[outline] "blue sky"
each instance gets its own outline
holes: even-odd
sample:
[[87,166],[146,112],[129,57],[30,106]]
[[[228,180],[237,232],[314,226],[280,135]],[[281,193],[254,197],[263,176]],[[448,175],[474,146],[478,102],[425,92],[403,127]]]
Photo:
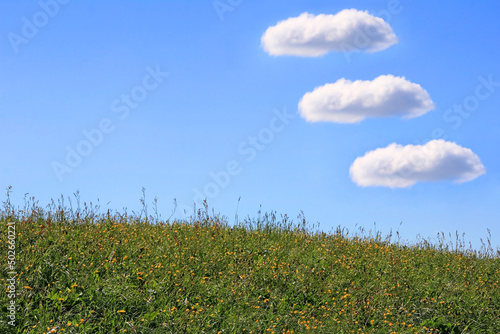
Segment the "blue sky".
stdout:
[[[495,246],[500,244],[500,119],[499,22],[496,17],[500,7],[497,1],[478,2],[356,1],[140,1],[108,1],[104,2],[43,0],[37,1],[4,1],[0,3],[0,125],[0,189],[13,186],[13,201],[20,205],[26,192],[47,205],[50,199],[80,191],[83,201],[99,201],[104,208],[138,210],[142,187],[146,188],[147,202],[157,196],[162,217],[169,217],[175,197],[178,203],[177,217],[181,218],[203,194],[208,197],[209,205],[232,220],[240,197],[238,216],[256,216],[260,206],[264,212],[273,210],[294,217],[303,209],[307,219],[327,231],[339,225],[354,229],[355,225],[382,230],[398,229],[405,239],[415,240],[417,234],[433,238],[438,231],[463,233],[477,246],[490,228]],[[307,120],[299,111],[299,101],[315,88],[341,80],[370,82],[383,75],[402,77],[426,90],[435,107],[419,117],[370,117],[355,123]],[[269,28],[303,13],[334,15],[348,8],[384,19],[398,40],[377,52],[331,50],[320,56],[271,55],[263,46],[262,37]],[[479,159],[486,172],[466,182],[456,183],[445,177],[434,182],[419,182],[409,187],[359,186],[349,173],[355,159],[394,143],[404,146],[424,144],[438,138],[468,150]],[[454,112],[454,106],[466,103],[470,111]],[[379,165],[366,159],[364,166],[369,169]],[[80,158],[68,158],[68,152],[81,152]]]

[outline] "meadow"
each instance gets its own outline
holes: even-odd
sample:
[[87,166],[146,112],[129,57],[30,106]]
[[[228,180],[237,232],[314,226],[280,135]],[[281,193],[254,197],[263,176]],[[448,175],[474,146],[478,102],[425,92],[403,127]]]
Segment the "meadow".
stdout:
[[352,232],[340,227],[327,233],[310,226],[302,214],[293,221],[287,216],[274,213],[263,214],[232,224],[205,206],[197,210],[192,219],[184,221],[161,220],[143,210],[139,213],[100,212],[99,207],[90,203],[76,206],[61,199],[45,207],[28,198],[23,208],[13,208],[8,199],[4,204],[0,218],[3,234],[0,250],[3,259],[7,259],[9,245],[6,226],[15,224],[16,278],[16,323],[13,327],[6,316],[9,312],[9,270],[2,261],[1,278],[6,293],[0,295],[1,308],[0,333],[329,333],[500,333],[500,253],[492,248],[489,238],[479,251],[467,246],[463,236],[439,236],[431,241],[423,239],[412,243],[397,238],[397,234],[382,235],[375,231],[359,230]]

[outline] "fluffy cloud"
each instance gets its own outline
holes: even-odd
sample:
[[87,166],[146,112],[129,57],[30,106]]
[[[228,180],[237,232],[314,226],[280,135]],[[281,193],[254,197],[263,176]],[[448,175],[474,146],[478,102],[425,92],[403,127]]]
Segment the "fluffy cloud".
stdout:
[[384,117],[401,116],[405,118],[411,118],[420,116],[433,109],[435,106],[428,93],[419,85],[411,82],[402,77],[396,77],[392,75],[382,75],[371,81],[358,80],[353,82],[345,79],[341,79],[334,83],[327,84],[316,88],[311,92],[306,93],[299,103],[299,110],[303,118],[312,122],[326,121],[340,123],[357,123],[368,117]]
[[343,52],[360,51],[374,52],[384,50],[398,41],[390,25],[380,18],[371,15],[367,12],[353,9],[345,9],[334,15],[321,14],[316,16],[308,13],[304,13],[297,17],[289,18],[275,25],[268,28],[261,38],[262,45],[265,51],[274,56],[291,55],[306,57],[315,57],[323,55],[331,51]]
[[441,139],[430,141],[424,145],[410,145],[404,146],[393,143],[386,147],[367,152],[364,156],[358,157],[350,167],[350,174],[353,181],[360,186],[383,186],[393,188],[402,188],[409,187],[419,182],[431,182],[452,180],[458,183],[470,181],[486,173],[486,169],[482,164],[478,156],[469,149]]

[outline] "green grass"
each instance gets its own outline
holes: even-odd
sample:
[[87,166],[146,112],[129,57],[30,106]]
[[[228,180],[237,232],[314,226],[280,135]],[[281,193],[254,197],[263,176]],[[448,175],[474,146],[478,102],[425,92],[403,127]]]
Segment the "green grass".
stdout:
[[[500,258],[489,246],[481,252],[465,248],[462,240],[453,245],[442,238],[433,243],[423,240],[415,244],[394,241],[377,233],[359,233],[352,235],[340,228],[331,233],[313,232],[303,220],[293,224],[288,218],[270,214],[254,219],[247,219],[233,227],[216,214],[209,214],[206,207],[191,221],[156,222],[134,215],[116,213],[97,214],[92,205],[76,210],[65,208],[60,201],[43,210],[33,202],[21,210],[13,210],[7,201],[0,217],[4,236],[9,222],[16,225],[17,297],[17,325],[12,328],[4,315],[0,320],[0,333],[49,333],[99,333],[413,333],[500,333]],[[0,250],[3,260],[7,258],[8,238],[2,238]],[[0,305],[5,316],[9,300],[7,294],[0,294]],[[6,290],[9,270],[2,265],[1,278]]]

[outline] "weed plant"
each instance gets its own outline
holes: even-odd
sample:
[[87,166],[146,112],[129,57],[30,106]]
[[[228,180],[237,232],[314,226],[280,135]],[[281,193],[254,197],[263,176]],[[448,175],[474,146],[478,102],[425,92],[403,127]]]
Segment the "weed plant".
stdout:
[[[500,253],[492,249],[490,240],[478,251],[466,246],[463,237],[450,242],[441,233],[436,241],[422,240],[413,244],[361,229],[354,234],[341,227],[329,233],[313,230],[301,214],[295,223],[286,216],[269,213],[231,225],[225,219],[204,206],[192,219],[184,221],[162,221],[146,214],[146,206],[140,214],[100,212],[99,205],[66,206],[63,198],[42,209],[31,197],[22,209],[14,209],[7,198],[0,219],[4,233],[8,222],[16,224],[17,289],[16,294],[17,319],[15,328],[4,315],[0,320],[0,333],[329,333],[500,333]],[[8,297],[4,292],[0,297],[3,314],[7,314]],[[8,242],[2,237],[0,253],[7,260]],[[7,287],[8,270],[2,265],[1,282]]]

